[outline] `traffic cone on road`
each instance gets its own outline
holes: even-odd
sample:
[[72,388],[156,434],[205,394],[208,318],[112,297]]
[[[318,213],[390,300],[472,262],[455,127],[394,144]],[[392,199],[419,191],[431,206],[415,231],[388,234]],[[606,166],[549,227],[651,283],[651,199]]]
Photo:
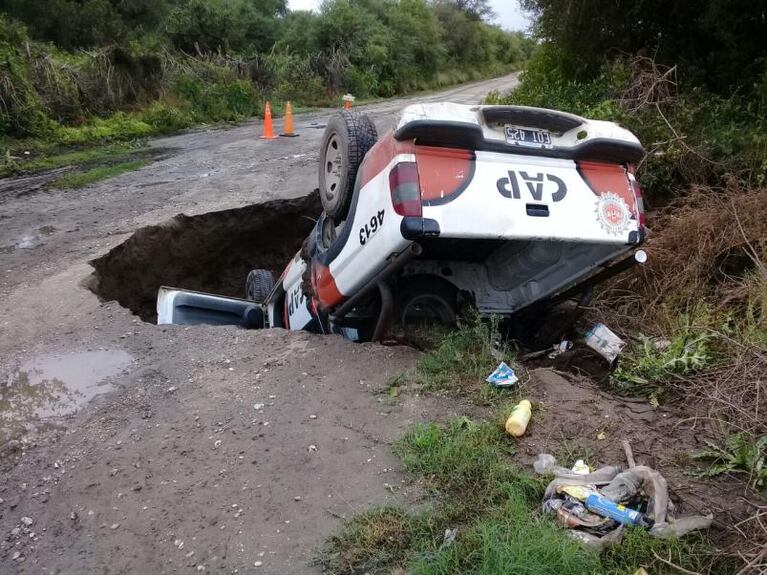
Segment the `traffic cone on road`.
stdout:
[[264,132],[261,138],[264,139],[273,139],[277,138],[273,130],[273,125],[270,104],[268,100],[265,105],[264,122]]
[[296,137],[299,135],[294,132],[293,115],[292,106],[290,101],[286,101],[283,131],[280,135],[286,137]]

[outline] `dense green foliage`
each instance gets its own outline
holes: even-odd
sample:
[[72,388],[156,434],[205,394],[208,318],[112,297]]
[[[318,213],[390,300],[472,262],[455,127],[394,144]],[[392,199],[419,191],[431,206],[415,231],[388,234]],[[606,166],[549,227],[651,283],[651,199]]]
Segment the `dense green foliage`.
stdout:
[[127,138],[178,129],[201,122],[241,119],[261,112],[265,98],[290,99],[300,105],[330,105],[342,93],[351,92],[358,97],[380,97],[464,81],[508,71],[528,56],[533,43],[519,34],[510,34],[480,19],[488,10],[484,0],[327,0],[318,12],[288,12],[285,0],[42,0],[32,3],[25,0],[0,0],[0,135],[18,138],[43,136],[50,141],[69,144],[106,138]]
[[583,80],[597,76],[604,61],[623,55],[651,56],[660,64],[679,65],[686,78],[699,85],[704,85],[726,95],[734,88],[752,85],[763,74],[767,50],[767,15],[763,3],[744,0],[705,0],[694,2],[683,0],[522,0],[523,5],[536,15],[536,28],[539,36],[557,46],[562,55],[561,66],[569,78]]

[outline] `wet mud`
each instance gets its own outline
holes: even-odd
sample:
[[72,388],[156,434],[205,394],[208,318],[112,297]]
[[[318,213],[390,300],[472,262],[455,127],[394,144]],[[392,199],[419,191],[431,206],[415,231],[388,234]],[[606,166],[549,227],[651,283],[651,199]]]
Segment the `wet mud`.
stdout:
[[95,396],[112,390],[113,386],[108,383],[109,378],[119,373],[129,365],[134,358],[123,350],[95,350],[69,354],[37,356],[21,365],[0,381],[0,449],[9,441],[14,439],[51,418],[71,415]]
[[244,285],[248,272],[255,268],[271,269],[276,278],[300,247],[321,211],[319,196],[316,192],[298,199],[278,200],[232,209],[191,216],[181,214],[164,223],[143,228],[105,255],[90,262],[95,271],[86,286],[104,301],[115,300],[146,321],[156,321],[156,299],[158,288],[164,285],[236,297],[244,297]]

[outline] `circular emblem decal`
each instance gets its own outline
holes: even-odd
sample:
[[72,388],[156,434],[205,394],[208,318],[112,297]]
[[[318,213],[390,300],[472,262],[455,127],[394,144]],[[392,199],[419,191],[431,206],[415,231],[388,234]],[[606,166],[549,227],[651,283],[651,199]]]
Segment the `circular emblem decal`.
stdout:
[[625,231],[628,227],[631,216],[629,207],[621,197],[611,192],[607,192],[601,195],[597,203],[597,219],[604,230],[611,234],[617,235]]

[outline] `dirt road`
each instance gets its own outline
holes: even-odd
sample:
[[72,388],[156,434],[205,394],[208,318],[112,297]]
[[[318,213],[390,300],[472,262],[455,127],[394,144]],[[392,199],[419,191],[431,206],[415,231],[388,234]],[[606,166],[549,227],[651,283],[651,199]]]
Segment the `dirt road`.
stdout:
[[[226,328],[159,328],[143,321],[115,302],[103,303],[85,287],[93,270],[88,262],[105,254],[143,227],[156,225],[180,213],[196,216],[182,247],[175,233],[147,233],[154,243],[144,243],[144,260],[131,260],[129,271],[139,277],[157,257],[171,263],[153,266],[153,277],[171,274],[168,282],[195,278],[173,272],[173,261],[200,262],[215,244],[217,261],[224,261],[227,249],[264,254],[279,243],[253,233],[225,241],[211,231],[210,221],[241,221],[253,212],[238,210],[253,203],[305,196],[315,186],[317,149],[329,111],[297,116],[298,138],[262,141],[260,121],[233,128],[199,131],[153,141],[159,159],[142,170],[77,191],[41,190],[38,178],[0,182],[0,379],[5,384],[0,401],[0,446],[3,478],[0,482],[0,572],[46,573],[315,572],[310,562],[318,544],[336,527],[339,518],[358,508],[405,497],[397,462],[386,445],[414,420],[449,415],[461,408],[415,397],[393,407],[380,394],[389,378],[411,365],[416,355],[409,349],[350,344],[338,338],[281,332],[247,332]],[[438,93],[365,106],[382,133],[393,125],[398,110],[411,101],[479,102],[488,91],[511,89],[517,81],[514,75]],[[133,291],[130,275],[111,278],[126,293]],[[230,209],[234,211],[207,219],[200,214]],[[303,234],[296,214],[293,236]]]

